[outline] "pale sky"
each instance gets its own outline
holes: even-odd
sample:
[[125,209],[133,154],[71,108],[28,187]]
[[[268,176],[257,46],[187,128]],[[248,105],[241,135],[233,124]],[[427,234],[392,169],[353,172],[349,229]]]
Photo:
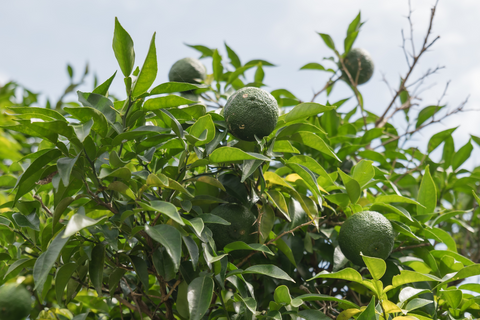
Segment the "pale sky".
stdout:
[[[2,1],[0,16],[0,83],[13,79],[31,90],[42,92],[52,100],[57,100],[68,83],[66,64],[70,63],[74,67],[77,80],[87,61],[101,83],[119,69],[113,54],[112,43],[115,15],[132,37],[135,44],[136,64],[142,66],[153,31],[157,33],[156,41],[159,69],[156,84],[166,82],[169,69],[176,60],[189,56],[198,58],[200,54],[183,44],[200,44],[219,49],[225,56],[224,41],[237,52],[243,62],[258,58],[273,62],[278,67],[266,69],[265,83],[269,85],[267,91],[285,87],[303,100],[310,100],[314,89],[319,89],[329,75],[316,71],[298,71],[305,63],[316,62],[329,66],[321,57],[332,55],[316,32],[329,33],[339,48],[343,49],[343,41],[348,25],[360,10],[365,23],[354,47],[364,48],[371,53],[375,64],[374,77],[361,88],[367,110],[380,114],[389,103],[390,94],[382,79],[382,72],[392,85],[398,85],[400,76],[406,73],[406,64],[401,47],[401,29],[408,31],[408,2],[404,0],[244,0],[240,1],[210,0],[201,1],[189,0],[168,1],[164,0],[88,0],[80,1],[44,0]],[[445,102],[453,109],[470,94],[468,109],[480,109],[480,38],[477,31],[480,14],[480,0],[440,0],[432,36],[441,36],[430,52],[426,53],[415,73],[417,77],[429,69],[439,65],[447,67],[427,81],[426,87],[433,86],[424,92],[421,105],[411,112],[412,118],[422,108],[436,103],[447,81],[452,80]],[[450,118],[446,123],[433,126],[416,137],[418,145],[424,150],[430,136],[434,133],[454,126],[461,125],[454,134],[457,151],[469,138],[469,134],[480,135],[480,112],[471,112]],[[415,43],[418,50],[426,29],[433,0],[412,0]],[[333,91],[331,102],[352,96],[345,84],[339,84]],[[123,80],[118,72],[111,91],[118,96],[124,98]],[[87,91],[92,89],[92,76],[80,90]],[[353,105],[344,105],[338,110],[345,113]],[[203,59],[204,63],[211,72],[211,59]],[[469,164],[480,165],[479,156]],[[394,122],[402,127],[404,123],[399,117]],[[327,98],[323,95],[316,102],[325,103]],[[474,152],[480,155],[477,145]]]

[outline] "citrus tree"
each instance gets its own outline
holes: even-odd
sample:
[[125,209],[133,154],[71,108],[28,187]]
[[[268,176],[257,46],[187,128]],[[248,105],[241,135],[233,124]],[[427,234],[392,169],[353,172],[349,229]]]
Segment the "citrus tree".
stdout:
[[[456,149],[452,135],[455,127],[432,135],[425,151],[404,145],[414,134],[464,108],[448,109],[440,103],[422,107],[415,118],[409,112],[420,100],[411,74],[419,59],[437,39],[430,39],[435,7],[422,49],[407,55],[408,69],[382,116],[366,111],[359,85],[368,81],[375,67],[366,50],[352,48],[362,25],[360,13],[349,26],[342,50],[328,34],[319,34],[334,56],[327,66],[314,61],[300,68],[331,73],[331,78],[307,103],[286,89],[265,90],[264,70],[274,65],[262,59],[243,63],[233,49],[225,45],[226,53],[200,45],[191,46],[213,62],[210,74],[198,59],[183,59],[170,71],[171,81],[153,86],[157,73],[155,33],[143,64],[136,67],[133,39],[115,19],[113,49],[123,77],[115,74],[89,92],[77,92],[78,101],[38,107],[36,95],[12,82],[0,88],[1,123],[0,150],[0,213],[0,319],[19,319],[29,314],[29,319],[344,319],[460,319],[480,317],[480,284],[462,282],[466,278],[480,274],[478,199],[479,168],[462,169],[480,138],[473,136],[467,144]],[[353,98],[329,102],[329,94],[341,80],[352,89]],[[125,82],[126,96],[114,98],[108,94],[112,80]],[[408,124],[406,132],[397,128],[388,120],[401,113]],[[442,157],[434,162],[430,153],[443,147]],[[72,80],[66,95],[79,85]],[[428,71],[420,81],[436,71]],[[354,109],[344,110],[350,103]]]

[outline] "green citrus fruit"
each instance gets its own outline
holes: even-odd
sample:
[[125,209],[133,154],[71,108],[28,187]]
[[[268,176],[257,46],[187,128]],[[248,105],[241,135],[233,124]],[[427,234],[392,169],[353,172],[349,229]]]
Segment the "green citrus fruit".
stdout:
[[184,58],[174,63],[169,72],[169,81],[180,82],[193,83],[195,84],[200,83],[201,80],[205,80],[206,76],[206,69],[204,65],[197,59],[191,58]]
[[242,241],[248,244],[256,242],[257,235],[253,234],[256,230],[255,224],[256,219],[255,215],[245,206],[237,204],[223,204],[216,207],[211,213],[218,216],[231,223],[230,225],[211,224],[210,228],[213,234],[213,238],[216,244],[217,250],[222,250],[227,244],[238,241]]
[[361,266],[365,265],[360,253],[367,256],[380,258],[385,260],[391,254],[394,244],[395,234],[390,221],[381,214],[373,211],[362,211],[364,212],[355,213],[344,222],[339,233],[338,240],[341,250],[346,257],[355,264]]
[[[366,50],[359,48],[352,48],[349,52],[345,58],[344,63],[346,68],[350,74],[354,82],[356,81],[358,85],[362,84],[366,82],[372,77],[374,69],[374,64],[372,59],[370,55]],[[342,69],[342,77],[346,82],[351,83],[348,77]]]
[[14,283],[7,283],[0,287],[0,320],[19,320],[27,317],[30,313],[32,305],[31,294],[23,285]]
[[249,141],[255,141],[255,135],[260,139],[270,134],[274,129],[277,123],[279,112],[278,104],[274,97],[265,90],[253,87],[246,87],[239,90],[229,97],[224,108],[224,117],[227,123],[229,131],[238,139]]

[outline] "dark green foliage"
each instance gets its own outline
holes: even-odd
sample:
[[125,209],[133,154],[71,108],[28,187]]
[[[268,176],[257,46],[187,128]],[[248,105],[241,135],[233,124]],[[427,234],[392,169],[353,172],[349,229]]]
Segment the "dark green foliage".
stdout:
[[[302,69],[329,72],[330,78],[306,103],[287,89],[263,90],[266,72],[275,65],[265,60],[252,60],[244,64],[232,47],[210,48],[200,45],[189,46],[213,61],[201,85],[183,82],[154,83],[157,77],[156,40],[154,33],[144,63],[136,67],[132,38],[115,20],[113,50],[125,79],[111,77],[88,92],[71,93],[89,72],[87,67],[80,82],[73,82],[74,70],[67,67],[70,79],[64,96],[55,104],[40,105],[38,95],[11,81],[0,89],[0,284],[22,283],[33,306],[28,319],[47,320],[158,319],[350,319],[365,320],[428,319],[443,320],[480,318],[479,283],[463,283],[464,279],[480,275],[480,223],[479,216],[480,167],[473,167],[472,156],[480,139],[474,135],[466,144],[456,145],[452,135],[456,128],[446,128],[415,148],[416,133],[460,110],[423,102],[417,118],[413,114],[408,87],[417,80],[404,77],[396,95],[381,116],[371,113],[356,86],[351,86],[353,97],[334,102],[327,100],[342,72],[338,62],[350,52],[363,23],[359,14],[348,27],[343,54],[330,35],[319,34],[334,56],[320,63],[307,63]],[[376,211],[388,230],[374,233],[384,239],[385,253],[377,258],[375,240],[360,235],[370,227],[371,219],[353,223],[367,211]],[[243,138],[231,123],[231,102],[222,113],[225,102],[247,99],[247,105],[234,104],[245,111],[246,125],[260,124]],[[108,94],[112,81],[124,82],[126,95],[117,97]],[[248,110],[249,96],[267,105],[267,118],[256,108]],[[407,131],[388,120],[399,111],[408,123]],[[357,248],[353,258],[342,243],[349,236]],[[244,98],[244,92],[257,92]],[[358,261],[358,250],[365,254]]]

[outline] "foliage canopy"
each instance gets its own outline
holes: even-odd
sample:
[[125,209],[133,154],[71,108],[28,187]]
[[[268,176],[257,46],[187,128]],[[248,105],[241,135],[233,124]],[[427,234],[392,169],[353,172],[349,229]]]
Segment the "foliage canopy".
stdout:
[[[190,46],[212,61],[212,71],[201,84],[167,82],[152,87],[157,75],[155,33],[142,66],[136,67],[133,39],[116,19],[112,46],[124,79],[127,95],[121,99],[107,94],[116,74],[89,92],[77,92],[78,102],[63,102],[64,96],[75,90],[88,73],[88,67],[77,84],[69,67],[71,82],[59,102],[39,107],[36,94],[11,81],[0,88],[0,188],[0,283],[23,282],[35,298],[30,319],[354,319],[461,319],[480,316],[480,284],[461,283],[466,278],[480,274],[478,191],[480,168],[462,169],[479,137],[456,149],[452,135],[454,127],[431,136],[426,153],[414,147],[405,148],[403,143],[420,130],[462,110],[463,105],[451,111],[439,104],[423,107],[414,120],[409,112],[419,98],[409,77],[418,60],[434,41],[429,41],[430,27],[422,51],[413,51],[408,70],[382,116],[367,111],[355,81],[349,81],[354,97],[331,102],[328,96],[346,71],[344,61],[362,26],[360,13],[348,27],[343,53],[328,34],[319,34],[335,55],[330,68],[313,61],[300,69],[327,72],[332,76],[309,102],[301,101],[285,88],[270,91],[282,110],[272,134],[251,142],[238,140],[228,132],[221,110],[229,96],[243,87],[264,87],[265,70],[274,64],[261,59],[243,63],[233,49],[225,45],[226,53],[200,45]],[[387,260],[364,256],[365,268],[349,262],[339,249],[338,237],[343,220],[364,210],[377,211],[390,221],[396,233],[394,248]],[[229,227],[229,222],[212,212],[228,202],[249,208],[256,215],[252,243],[232,242],[220,249],[211,231]],[[410,125],[405,132],[390,123],[389,119],[400,111]],[[193,91],[202,97],[200,101],[190,100],[175,93]],[[433,150],[444,148],[440,160],[431,159]],[[357,100],[353,109],[344,111],[347,100]],[[325,93],[324,104],[313,102]],[[248,80],[252,68],[254,79]]]

